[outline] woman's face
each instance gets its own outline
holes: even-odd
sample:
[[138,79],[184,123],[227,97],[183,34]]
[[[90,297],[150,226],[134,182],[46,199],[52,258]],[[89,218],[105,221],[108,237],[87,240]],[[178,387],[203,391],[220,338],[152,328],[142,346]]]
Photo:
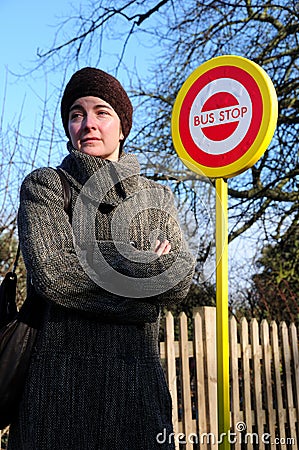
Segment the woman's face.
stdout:
[[120,141],[124,139],[121,129],[120,119],[112,107],[105,101],[97,97],[88,96],[77,99],[70,108],[68,126],[70,136],[73,147],[78,150],[89,155],[96,156],[113,161],[117,161],[119,157],[119,151]]

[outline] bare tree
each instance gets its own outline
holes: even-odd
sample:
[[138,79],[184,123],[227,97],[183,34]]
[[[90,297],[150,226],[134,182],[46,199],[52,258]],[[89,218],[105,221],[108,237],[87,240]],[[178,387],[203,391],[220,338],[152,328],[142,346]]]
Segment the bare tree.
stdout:
[[[205,261],[213,248],[212,224],[213,206],[213,180],[204,179],[185,168],[177,157],[172,144],[170,129],[170,122],[173,105],[180,87],[193,70],[210,58],[224,54],[235,54],[247,57],[265,69],[275,85],[279,102],[279,114],[276,133],[268,149],[254,167],[229,181],[230,207],[230,241],[246,235],[255,240],[255,246],[258,239],[269,241],[291,225],[295,226],[299,200],[298,127],[299,108],[298,93],[299,89],[298,72],[299,42],[299,6],[296,0],[259,1],[245,0],[229,1],[213,0],[207,1],[187,0],[183,2],[148,0],[92,0],[87,4],[81,5],[58,24],[56,36],[50,49],[38,49],[37,67],[46,66],[49,70],[58,69],[64,73],[86,65],[101,65],[104,56],[110,52],[116,76],[121,68],[127,71],[130,82],[130,93],[136,108],[134,129],[128,145],[133,152],[139,153],[143,172],[154,179],[171,184],[179,200],[186,225],[191,233],[199,229],[199,267]],[[151,70],[144,76],[138,65],[126,67],[126,57],[132,44],[139,45],[152,56]],[[193,219],[188,215],[191,210]]]
[[[115,65],[116,73],[125,57],[130,42],[138,37],[142,46],[154,47],[156,57],[152,64],[150,77],[146,79],[138,76],[138,66],[128,69],[131,82],[131,95],[136,105],[134,134],[129,143],[131,150],[140,154],[144,172],[155,179],[171,183],[182,204],[188,203],[190,208],[197,212],[196,218],[200,220],[203,208],[196,208],[200,199],[211,195],[210,184],[184,167],[178,159],[173,148],[170,132],[170,121],[172,109],[178,91],[189,74],[204,61],[221,54],[237,54],[245,56],[261,65],[273,79],[279,101],[279,118],[275,137],[262,158],[251,170],[229,181],[230,205],[230,241],[244,233],[256,224],[267,239],[288,222],[298,207],[298,84],[298,14],[298,3],[294,1],[286,3],[282,0],[255,2],[250,0],[228,1],[202,1],[188,0],[184,2],[162,1],[90,1],[88,10],[82,8],[64,21],[58,29],[54,45],[48,50],[40,53],[40,64],[51,61],[53,65],[66,64],[73,68],[88,63],[99,64],[106,50],[107,37],[120,43],[118,55]],[[204,237],[207,246],[200,246],[204,256],[211,242]],[[67,29],[71,31],[66,40],[62,40],[62,32]]]
[[[6,104],[9,100],[7,92],[7,80],[6,78],[0,121],[0,281],[5,273],[11,270],[16,257],[18,243],[17,228],[17,214],[19,203],[19,192],[22,181],[29,172],[41,165],[49,165],[54,152],[52,151],[54,144],[53,126],[47,122],[47,100],[41,100],[42,109],[39,119],[36,123],[36,128],[32,133],[28,133],[28,130],[24,130],[22,125],[25,101],[21,99],[22,103],[19,111],[16,111],[15,118],[6,121]],[[17,270],[19,281],[17,285],[18,291],[17,290],[19,304],[25,298],[26,286],[26,276],[25,269],[21,256],[20,258]],[[46,133],[47,138],[43,137]]]
[[[135,133],[130,142],[131,149],[143,155],[143,166],[148,175],[156,179],[173,178],[178,192],[183,196],[194,186],[201,196],[197,182],[200,178],[184,168],[177,159],[173,148],[170,133],[170,119],[173,105],[178,91],[189,74],[204,61],[221,54],[237,54],[245,56],[261,65],[273,80],[279,101],[279,116],[276,134],[270,146],[258,163],[244,174],[231,180],[229,184],[231,215],[233,225],[229,239],[233,239],[257,223],[271,234],[287,220],[298,207],[298,104],[299,7],[296,1],[285,2],[284,0],[255,2],[251,0],[225,1],[204,1],[188,0],[184,2],[162,1],[111,1],[91,1],[88,10],[80,10],[62,23],[56,36],[56,44],[50,49],[39,53],[41,63],[50,58],[54,64],[62,63],[74,66],[90,62],[99,63],[105,50],[104,41],[108,36],[121,42],[118,64],[124,59],[127,45],[137,35],[142,43],[151,41],[158,56],[153,64],[150,80],[140,79],[131,72],[132,79],[131,94],[137,105]],[[72,34],[64,41],[60,41],[63,29],[71,24]]]

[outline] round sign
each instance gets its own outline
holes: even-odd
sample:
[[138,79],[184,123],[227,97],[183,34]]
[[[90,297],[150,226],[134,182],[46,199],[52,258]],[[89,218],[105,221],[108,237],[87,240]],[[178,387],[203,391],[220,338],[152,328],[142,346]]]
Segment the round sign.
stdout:
[[189,76],[178,93],[172,112],[172,135],[174,146],[183,163],[193,171],[214,178],[227,178],[235,176],[252,166],[261,156],[267,148],[273,136],[277,120],[278,108],[276,92],[271,80],[265,71],[255,63],[242,57],[226,55],[214,58],[201,65]]

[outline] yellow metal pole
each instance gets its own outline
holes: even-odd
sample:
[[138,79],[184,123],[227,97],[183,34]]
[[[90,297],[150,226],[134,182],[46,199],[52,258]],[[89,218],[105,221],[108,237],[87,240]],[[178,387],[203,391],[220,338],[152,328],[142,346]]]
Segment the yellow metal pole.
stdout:
[[216,300],[217,344],[217,378],[218,410],[218,433],[219,449],[223,450],[230,449],[230,445],[228,435],[230,428],[230,406],[229,383],[229,352],[228,311],[228,211],[227,213],[228,205],[228,193],[227,182],[221,177],[216,180]]

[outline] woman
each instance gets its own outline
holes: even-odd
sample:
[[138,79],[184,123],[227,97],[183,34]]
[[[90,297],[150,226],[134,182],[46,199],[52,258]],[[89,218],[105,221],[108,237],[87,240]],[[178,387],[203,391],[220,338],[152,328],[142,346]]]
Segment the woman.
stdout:
[[[47,300],[47,309],[34,351],[17,421],[10,427],[9,450],[148,450],[173,448],[171,400],[159,359],[158,342],[159,317],[162,306],[181,301],[186,295],[193,276],[194,261],[181,234],[170,190],[141,176],[136,157],[123,152],[123,144],[132,126],[132,105],[124,89],[114,77],[98,69],[84,68],[75,73],[66,86],[61,103],[62,122],[68,139],[68,154],[62,162],[60,168],[68,179],[72,194],[69,215],[65,212],[61,184],[58,173],[50,168],[38,169],[28,175],[22,184],[18,220],[20,243],[28,274],[28,279],[40,296]],[[166,443],[158,442],[162,432]]]

